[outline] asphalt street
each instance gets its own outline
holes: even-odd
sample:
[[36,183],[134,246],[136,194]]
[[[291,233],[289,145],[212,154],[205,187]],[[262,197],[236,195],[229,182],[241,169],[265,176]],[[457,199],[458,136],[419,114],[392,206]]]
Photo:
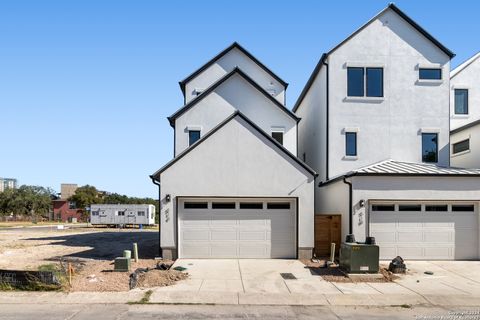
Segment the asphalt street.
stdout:
[[38,305],[28,305],[2,304],[0,308],[0,320],[28,320],[32,319],[41,320],[83,320],[100,319],[104,320],[143,319],[264,319],[336,319],[354,319],[358,320],[369,319],[480,319],[480,308],[458,308],[450,309],[435,307],[417,307],[411,308],[399,307],[369,307],[347,306],[313,306],[309,307],[301,306],[224,306],[202,305],[142,305],[106,304]]

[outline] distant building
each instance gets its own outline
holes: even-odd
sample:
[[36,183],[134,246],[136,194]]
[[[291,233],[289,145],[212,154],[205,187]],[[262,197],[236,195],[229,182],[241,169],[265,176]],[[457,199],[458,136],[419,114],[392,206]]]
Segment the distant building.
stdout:
[[53,205],[54,220],[59,221],[66,222],[79,221],[83,221],[83,212],[84,212],[83,208],[77,208],[75,202],[67,200],[74,195],[77,188],[78,188],[77,184],[61,184],[61,188],[60,199],[54,200],[52,201]]
[[61,195],[60,199],[62,200],[66,200],[75,194],[75,190],[76,191],[78,187],[77,184],[66,184],[62,183],[61,186]]
[[8,189],[16,189],[17,187],[17,179],[7,178],[0,178],[0,192],[2,192]]

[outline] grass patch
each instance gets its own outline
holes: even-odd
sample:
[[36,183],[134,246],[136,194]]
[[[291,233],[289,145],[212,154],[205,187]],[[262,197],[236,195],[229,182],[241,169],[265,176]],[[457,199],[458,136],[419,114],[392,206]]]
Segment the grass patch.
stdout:
[[67,278],[65,273],[60,265],[51,263],[39,266],[37,271],[51,272],[55,275],[59,282],[59,284],[47,284],[43,282],[39,279],[34,276],[28,277],[28,284],[23,284],[13,285],[10,283],[0,281],[0,291],[61,291],[65,289],[68,284]]
[[153,291],[151,290],[147,290],[144,295],[139,301],[129,302],[127,303],[131,305],[140,304],[148,304],[151,296],[153,293]]

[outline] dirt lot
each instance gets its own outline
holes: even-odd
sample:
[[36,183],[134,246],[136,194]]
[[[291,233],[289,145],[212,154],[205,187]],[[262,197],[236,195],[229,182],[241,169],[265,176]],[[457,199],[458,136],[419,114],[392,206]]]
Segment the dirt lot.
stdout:
[[[124,250],[131,250],[134,242],[138,243],[139,256],[140,260],[136,263],[132,260],[132,271],[138,268],[154,268],[159,261],[154,259],[158,254],[158,229],[154,230],[91,228],[80,228],[60,230],[55,227],[37,227],[39,228],[5,229],[0,229],[0,269],[25,270],[37,270],[39,266],[50,264],[57,264],[61,263],[65,266],[70,262],[75,270],[72,285],[68,290],[77,291],[129,291],[129,273],[119,272],[113,272],[113,259],[122,255]],[[156,270],[147,273],[144,279],[140,279],[141,285],[145,287],[169,285],[187,276],[172,270],[164,271]]]

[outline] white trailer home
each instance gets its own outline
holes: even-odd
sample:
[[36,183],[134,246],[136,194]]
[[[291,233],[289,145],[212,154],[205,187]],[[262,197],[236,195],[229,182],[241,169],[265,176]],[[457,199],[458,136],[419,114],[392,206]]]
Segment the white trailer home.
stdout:
[[155,225],[155,206],[146,204],[96,204],[91,206],[90,217],[90,221],[92,225]]

